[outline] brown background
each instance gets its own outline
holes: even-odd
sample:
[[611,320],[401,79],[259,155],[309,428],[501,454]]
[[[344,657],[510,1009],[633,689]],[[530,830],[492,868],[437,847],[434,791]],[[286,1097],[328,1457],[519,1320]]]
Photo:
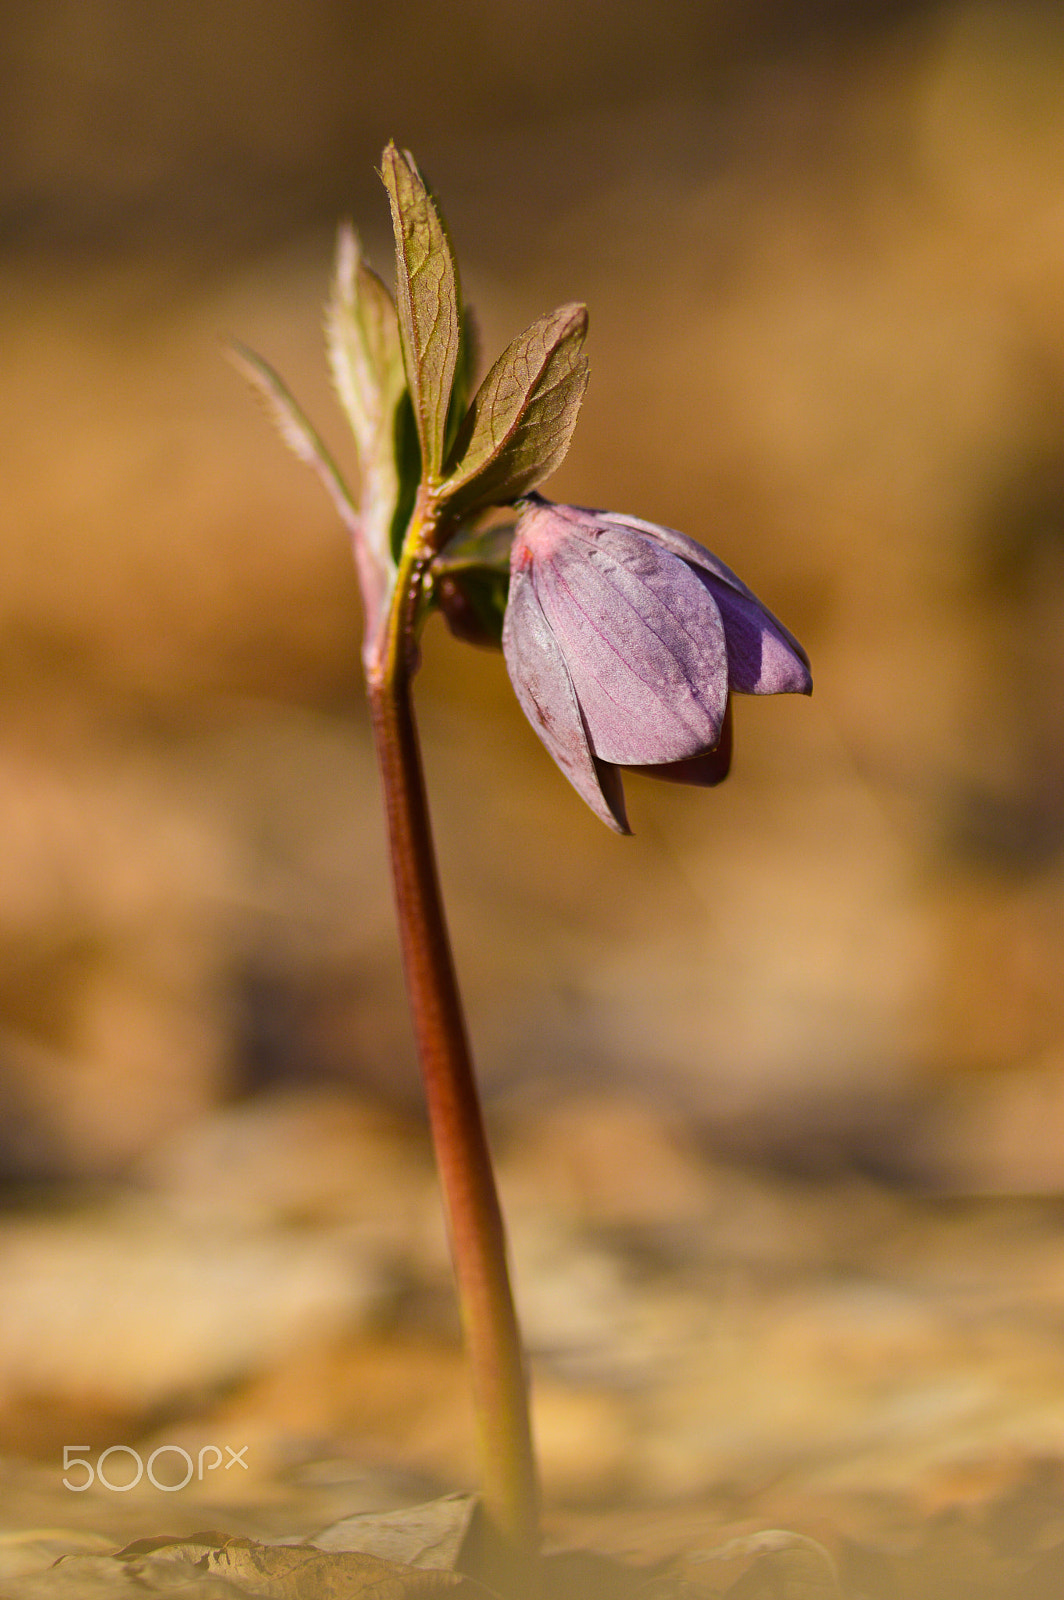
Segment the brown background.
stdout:
[[[739,703],[734,777],[715,794],[630,782],[634,841],[617,841],[582,807],[522,721],[500,661],[429,632],[419,699],[443,870],[491,1118],[502,1133],[577,1091],[663,1107],[714,1153],[815,1174],[869,1173],[926,1189],[1057,1192],[1064,1181],[1064,631],[1064,23],[1055,4],[662,3],[410,4],[398,11],[315,0],[148,6],[129,0],[24,0],[0,11],[0,347],[5,475],[0,575],[0,1170],[15,1200],[28,1180],[148,1180],[181,1130],[209,1129],[220,1110],[326,1093],[339,1103],[415,1112],[418,1089],[401,995],[358,663],[358,604],[343,538],[317,485],[276,443],[222,350],[237,335],[276,363],[342,456],[344,434],[324,376],[319,327],[336,219],[349,214],[387,271],[386,205],[373,169],[388,136],[411,147],[441,196],[489,356],[536,315],[572,297],[590,305],[592,378],[575,444],[550,493],[667,522],[703,539],[743,575],[811,650],[815,698]],[[266,1167],[316,1160],[313,1121],[303,1155],[283,1142]]]
[[[6,483],[0,593],[5,709],[0,784],[4,1165],[11,1173],[113,1169],[206,1101],[276,1075],[411,1086],[358,679],[356,599],[343,542],[316,486],[282,455],[221,357],[225,337],[242,336],[279,364],[342,453],[342,428],[325,387],[317,332],[335,218],[352,214],[386,270],[385,210],[372,168],[388,135],[411,145],[442,195],[489,353],[547,306],[578,295],[591,304],[593,380],[578,438],[552,493],[660,519],[696,533],[738,568],[809,645],[817,671],[814,702],[741,704],[735,781],[714,795],[631,786],[637,841],[621,845],[594,826],[522,727],[499,663],[430,638],[423,687],[425,733],[444,865],[483,1069],[493,1086],[616,1073],[679,1095],[707,1122],[797,1151],[806,1139],[903,1169],[1003,1162],[1003,1182],[1056,1184],[1060,1042],[1062,345],[1061,80],[1064,34],[1053,5],[474,6],[406,8],[402,22],[350,4],[141,7],[114,3],[5,6],[1,241]],[[997,1094],[1030,1123],[1030,1167],[1004,1151]],[[975,1098],[937,1128],[937,1102],[975,1073]]]

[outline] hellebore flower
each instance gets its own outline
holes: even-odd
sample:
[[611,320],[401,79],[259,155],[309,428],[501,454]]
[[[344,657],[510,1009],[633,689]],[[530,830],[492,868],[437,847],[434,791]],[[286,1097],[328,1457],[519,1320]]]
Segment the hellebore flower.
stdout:
[[598,816],[621,834],[628,831],[620,769],[633,767],[664,778],[709,786],[725,778],[730,760],[730,693],[811,693],[810,663],[800,644],[724,564],[697,542],[676,531],[627,516],[552,504],[535,495],[522,502],[511,551],[511,578],[502,639],[509,674],[521,706],[557,764]]

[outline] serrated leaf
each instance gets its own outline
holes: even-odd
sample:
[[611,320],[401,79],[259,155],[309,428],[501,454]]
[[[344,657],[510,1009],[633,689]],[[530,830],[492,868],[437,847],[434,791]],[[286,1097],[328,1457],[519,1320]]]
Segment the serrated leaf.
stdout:
[[390,199],[396,248],[396,304],[405,368],[419,434],[425,474],[431,481],[439,478],[442,467],[449,404],[461,341],[457,269],[447,234],[437,207],[411,155],[389,144],[382,157],[382,177]]
[[391,544],[391,528],[401,494],[396,447],[399,411],[405,399],[406,383],[396,311],[386,287],[363,259],[356,234],[348,225],[340,229],[333,289],[326,308],[325,327],[327,357],[336,390],[354,435],[360,468],[360,511],[365,541],[385,572],[394,566]]
[[326,447],[281,378],[267,362],[242,344],[234,344],[230,349],[230,357],[259,395],[282,437],[299,459],[313,468],[322,482],[351,537],[364,607],[367,637],[374,633],[395,569],[388,552],[387,529],[383,551],[367,539],[365,523]]
[[230,358],[259,395],[282,438],[297,457],[315,470],[334,503],[345,525],[355,538],[361,537],[361,520],[353,500],[328,450],[279,375],[264,359],[240,343],[234,343],[229,350]]
[[583,306],[571,303],[536,321],[508,347],[491,369],[474,398],[454,449],[455,463],[442,488],[454,512],[462,514],[482,505],[507,503],[532,489],[560,464],[567,451],[588,379],[588,363],[582,347],[587,333],[587,312]]
[[396,310],[391,297],[383,282],[364,260],[356,233],[346,224],[339,231],[332,293],[326,308],[325,328],[327,357],[337,393],[350,422],[363,468],[373,454],[380,435],[392,431],[392,418],[406,385]]

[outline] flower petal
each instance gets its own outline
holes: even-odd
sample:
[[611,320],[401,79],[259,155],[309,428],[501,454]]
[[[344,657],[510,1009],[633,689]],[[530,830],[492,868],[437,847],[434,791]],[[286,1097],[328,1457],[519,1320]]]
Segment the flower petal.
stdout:
[[798,641],[719,558],[696,541],[677,531],[633,517],[605,514],[614,523],[645,535],[705,575],[703,580],[715,599],[724,620],[731,688],[740,692],[758,694],[785,693],[811,693],[812,682],[808,656]]
[[686,785],[702,787],[715,787],[727,777],[730,770],[733,748],[731,699],[729,699],[719,743],[715,749],[683,761],[628,768],[653,778]]
[[811,693],[812,683],[808,660],[800,646],[755,597],[738,592],[731,586],[705,573],[702,580],[714,596],[724,621],[730,683],[733,690],[750,694]]
[[601,759],[621,766],[682,761],[717,746],[727,698],[728,682],[724,629],[715,598],[691,567],[642,533],[616,526],[613,520],[544,505],[529,507],[519,521],[514,548],[515,569],[527,562],[539,604],[568,669],[593,752]]
[[502,645],[509,674],[521,708],[563,772],[598,817],[621,834],[629,833],[620,776],[613,767],[595,758],[589,744],[575,691],[562,654],[537,600],[530,569],[514,567],[503,628]]

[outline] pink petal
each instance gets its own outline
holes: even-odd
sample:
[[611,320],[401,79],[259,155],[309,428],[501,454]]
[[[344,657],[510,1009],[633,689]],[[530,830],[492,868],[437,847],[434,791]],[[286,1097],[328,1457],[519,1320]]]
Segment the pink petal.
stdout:
[[761,694],[793,692],[811,694],[812,682],[808,658],[799,642],[720,559],[696,541],[675,530],[627,516],[602,513],[610,522],[646,536],[703,573],[722,615],[726,634],[731,687],[739,692]]
[[569,672],[534,591],[531,573],[527,568],[513,572],[504,624],[502,642],[507,668],[520,705],[556,763],[591,808],[609,826],[623,834],[630,833],[619,775],[592,754]]
[[693,569],[646,537],[603,521],[590,524],[569,519],[560,531],[551,509],[535,510],[517,533],[531,555],[532,581],[545,618],[564,658],[594,754],[619,766],[683,760],[717,745],[727,697],[727,670],[724,632],[716,600]]

